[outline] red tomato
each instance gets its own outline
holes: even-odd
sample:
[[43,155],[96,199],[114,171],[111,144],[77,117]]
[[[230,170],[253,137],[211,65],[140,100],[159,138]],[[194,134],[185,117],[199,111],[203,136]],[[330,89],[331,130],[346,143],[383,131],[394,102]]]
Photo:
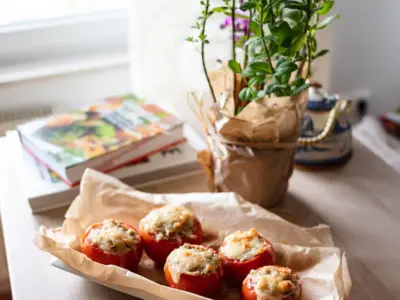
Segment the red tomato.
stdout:
[[165,278],[167,283],[170,287],[186,291],[197,294],[201,296],[208,297],[212,298],[219,294],[222,286],[223,280],[223,272],[221,267],[217,268],[216,272],[210,273],[204,276],[196,276],[188,274],[181,274],[178,283],[174,283],[171,273],[170,273],[168,264],[166,264],[164,269],[165,273]]
[[185,243],[196,244],[202,244],[202,233],[203,235],[201,224],[196,217],[194,220],[193,237],[180,236],[176,238],[170,239],[165,239],[157,240],[155,234],[146,231],[139,227],[140,234],[142,238],[144,244],[144,248],[147,255],[160,266],[163,266],[169,254],[175,249],[179,247]]
[[[241,300],[258,300],[257,295],[254,289],[253,284],[250,277],[247,277],[243,282],[241,293]],[[289,295],[290,296],[284,296],[280,299],[285,300],[300,300],[301,296],[301,286],[299,283],[299,286],[300,292],[298,297],[293,296]],[[277,268],[281,268],[282,267],[276,266]]]
[[[81,240],[81,252],[87,256],[94,261],[106,265],[115,265],[129,270],[134,272],[136,270],[143,252],[143,247],[141,237],[139,242],[136,246],[135,250],[131,250],[122,254],[106,253],[100,248],[88,242],[86,238],[92,229],[103,225],[103,223],[96,223],[87,228],[85,233]],[[136,229],[132,226],[124,222],[120,222],[125,226],[129,227],[138,233]]]
[[263,251],[254,257],[250,259],[242,261],[236,259],[232,259],[225,256],[220,252],[220,256],[222,261],[225,277],[229,284],[238,288],[242,286],[243,281],[252,269],[257,269],[262,266],[271,265],[275,264],[276,255],[271,244],[267,240],[263,238],[268,245]]

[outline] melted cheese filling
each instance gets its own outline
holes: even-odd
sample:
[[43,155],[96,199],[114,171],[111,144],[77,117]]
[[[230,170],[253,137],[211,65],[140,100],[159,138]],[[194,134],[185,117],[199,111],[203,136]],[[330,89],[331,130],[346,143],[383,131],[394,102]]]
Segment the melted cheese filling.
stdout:
[[184,207],[171,205],[167,205],[152,211],[141,220],[140,224],[140,228],[145,231],[151,233],[155,234],[157,240],[167,239],[174,238],[178,238],[181,236],[191,237],[193,235],[194,217],[193,213]]
[[266,266],[256,270],[252,270],[249,275],[251,284],[256,292],[258,300],[281,300],[286,299],[290,296],[295,298],[299,296],[300,292],[299,283],[299,279],[297,275],[292,272],[289,268],[272,266]]
[[91,229],[86,237],[86,241],[95,246],[99,248],[105,252],[116,254],[122,254],[131,250],[135,250],[136,246],[139,242],[140,238],[139,234],[135,232],[132,228],[123,224],[119,221],[113,220],[105,220],[101,225]]
[[250,259],[263,252],[267,248],[271,246],[265,242],[265,241],[255,229],[253,229],[246,231],[238,231],[226,236],[219,251],[226,257],[242,261]]
[[182,274],[186,274],[198,276],[206,275],[213,272],[216,272],[220,264],[220,259],[217,253],[213,250],[209,248],[203,246],[197,245],[185,244],[171,252],[167,259],[166,263],[168,266],[172,278],[175,283],[179,283],[180,275]]

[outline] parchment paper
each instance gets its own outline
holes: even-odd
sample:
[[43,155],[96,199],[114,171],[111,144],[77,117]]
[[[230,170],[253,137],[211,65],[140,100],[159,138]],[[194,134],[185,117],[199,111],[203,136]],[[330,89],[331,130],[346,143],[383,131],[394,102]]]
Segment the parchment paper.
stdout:
[[[225,64],[217,70],[210,73],[210,78],[219,102],[208,111],[208,119],[202,121],[204,127],[212,127],[205,131],[208,141],[208,149],[198,153],[198,159],[208,174],[210,192],[234,192],[251,202],[266,208],[276,205],[287,191],[288,185],[293,169],[294,152],[300,132],[301,121],[308,101],[308,91],[306,90],[294,96],[284,97],[267,96],[256,101],[251,101],[235,115],[235,101],[233,95],[233,72]],[[236,85],[240,86],[240,78]],[[210,122],[213,126],[207,126]]]
[[[141,218],[150,210],[157,205],[169,203],[186,206],[196,214],[203,226],[205,233],[205,244],[217,248],[225,235],[239,229],[255,228],[272,243],[277,253],[278,264],[288,266],[299,273],[302,283],[302,300],[312,300],[347,299],[351,285],[346,259],[333,245],[329,227],[322,225],[311,228],[303,228],[290,223],[272,213],[246,201],[234,193],[161,194],[149,194],[135,190],[112,177],[87,169],[81,182],[80,193],[68,210],[62,227],[51,229],[41,227],[35,239],[35,244],[42,250],[48,252],[79,272],[106,285],[118,287],[135,297],[134,289],[143,290],[157,297],[176,300],[207,299],[196,295],[164,286],[163,270],[156,268],[151,260],[144,255],[138,269],[138,275],[117,266],[106,266],[92,261],[80,252],[80,239],[86,227],[107,218],[116,218],[137,227]],[[239,299],[239,290],[224,287],[222,294],[218,299]]]

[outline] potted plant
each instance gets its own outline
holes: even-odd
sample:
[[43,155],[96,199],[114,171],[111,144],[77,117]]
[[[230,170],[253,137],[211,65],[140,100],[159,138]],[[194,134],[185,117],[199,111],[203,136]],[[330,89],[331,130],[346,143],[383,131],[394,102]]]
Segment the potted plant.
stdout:
[[[209,0],[201,0],[202,13],[193,27],[199,34],[186,39],[195,44],[201,56],[203,68],[213,100],[215,104],[207,116],[200,114],[204,125],[210,120],[211,126],[204,126],[209,139],[209,151],[200,153],[199,158],[209,172],[210,186],[213,191],[235,191],[246,199],[266,207],[274,205],[280,200],[287,190],[289,179],[292,173],[294,151],[299,134],[299,130],[306,103],[312,62],[316,59],[328,53],[328,49],[319,50],[315,33],[326,28],[338,15],[326,16],[331,10],[334,4],[333,0],[223,0],[223,6],[212,7]],[[217,14],[221,14],[229,17],[222,27],[230,27],[232,34],[231,59],[217,71],[209,73],[205,61],[207,45],[209,41],[207,37],[207,23],[211,16]]]

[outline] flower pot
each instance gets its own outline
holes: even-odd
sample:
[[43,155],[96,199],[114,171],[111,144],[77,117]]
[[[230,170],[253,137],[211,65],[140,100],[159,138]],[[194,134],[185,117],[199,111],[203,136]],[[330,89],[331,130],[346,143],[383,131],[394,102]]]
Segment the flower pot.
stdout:
[[[209,176],[209,185],[211,190],[217,192],[236,192],[245,199],[266,208],[273,206],[279,203],[288,188],[288,182],[292,174],[295,149],[300,132],[300,127],[307,100],[307,90],[293,97],[267,98],[249,103],[239,114],[235,115],[230,112],[232,94],[223,82],[231,82],[228,77],[233,78],[229,70],[225,68],[210,75],[217,95],[226,95],[223,104],[216,105],[209,113],[209,119],[213,125],[204,128],[208,137],[209,150],[199,153],[199,160],[206,169]],[[224,78],[220,79],[222,73]],[[202,124],[206,124],[205,119]]]

